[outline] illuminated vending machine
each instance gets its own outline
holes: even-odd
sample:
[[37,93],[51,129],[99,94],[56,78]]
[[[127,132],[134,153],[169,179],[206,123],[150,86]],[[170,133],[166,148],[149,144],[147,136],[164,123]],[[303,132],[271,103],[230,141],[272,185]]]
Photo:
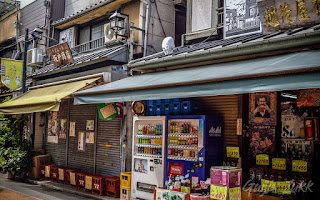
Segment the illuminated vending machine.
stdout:
[[168,128],[167,133],[167,156],[165,170],[165,180],[175,177],[180,176],[190,175],[191,180],[206,181],[206,178],[210,178],[210,166],[218,166],[222,165],[222,118],[218,116],[198,115],[186,115],[184,116],[167,116],[167,123]]
[[133,154],[132,157],[132,179],[131,186],[132,184],[131,197],[134,199],[138,198],[141,199],[153,199],[153,193],[155,187],[163,187],[164,185],[165,150],[166,116],[140,116],[138,117],[134,117],[133,122],[133,143],[132,150]]

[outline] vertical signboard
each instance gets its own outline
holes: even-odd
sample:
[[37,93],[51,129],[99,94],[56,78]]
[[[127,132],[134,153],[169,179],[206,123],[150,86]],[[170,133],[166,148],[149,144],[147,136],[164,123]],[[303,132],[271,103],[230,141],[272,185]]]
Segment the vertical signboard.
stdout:
[[15,90],[21,87],[22,87],[22,79],[23,65],[23,61],[6,59],[1,59],[1,81],[4,85],[12,90]]

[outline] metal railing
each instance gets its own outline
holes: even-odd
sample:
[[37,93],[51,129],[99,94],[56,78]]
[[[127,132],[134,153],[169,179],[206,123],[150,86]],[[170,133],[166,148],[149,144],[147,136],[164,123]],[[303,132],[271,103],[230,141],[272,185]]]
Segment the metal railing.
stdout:
[[95,40],[92,40],[88,42],[75,46],[73,49],[75,52],[80,53],[96,49],[100,48],[105,46],[105,38],[103,37],[101,37]]

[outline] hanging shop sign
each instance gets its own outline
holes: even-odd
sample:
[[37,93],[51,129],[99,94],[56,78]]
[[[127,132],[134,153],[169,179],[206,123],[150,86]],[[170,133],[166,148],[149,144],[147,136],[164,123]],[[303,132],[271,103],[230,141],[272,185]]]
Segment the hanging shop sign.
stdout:
[[227,153],[227,157],[234,158],[239,158],[239,154],[240,156],[239,151],[239,147],[226,147]]
[[70,64],[68,63],[73,63],[73,59],[72,54],[69,47],[67,42],[60,44],[50,47],[48,50],[49,53],[54,66],[57,67],[63,65]]
[[259,12],[261,17],[261,21],[264,32],[277,32],[280,30],[285,30],[290,29],[317,24],[320,22],[320,0],[311,0],[307,1],[303,0],[282,0],[278,1],[274,0],[265,0],[263,1],[258,1]]
[[143,101],[137,101],[133,102],[132,106],[132,110],[134,114],[138,115],[142,115],[145,111],[145,105]]
[[70,130],[69,128],[70,132],[69,130],[69,136],[75,136],[75,122],[70,122]]
[[1,59],[1,81],[4,85],[12,90],[15,90],[21,87],[22,87],[22,79],[23,65],[23,61],[6,59]]
[[98,108],[99,118],[105,120],[110,121],[114,119],[114,118],[118,116],[118,111],[116,103],[102,103],[97,105]]
[[60,126],[59,125],[58,112],[49,112],[48,117],[48,134],[47,141],[50,143],[58,143],[58,135]]

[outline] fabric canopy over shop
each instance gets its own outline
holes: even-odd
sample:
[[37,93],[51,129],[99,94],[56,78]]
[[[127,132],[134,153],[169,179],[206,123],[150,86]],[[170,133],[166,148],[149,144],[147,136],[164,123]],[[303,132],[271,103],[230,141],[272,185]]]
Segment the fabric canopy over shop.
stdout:
[[59,109],[60,103],[59,103],[61,99],[84,87],[100,78],[94,78],[76,81],[59,84],[54,84],[54,85],[35,88],[30,90],[24,94],[18,97],[1,104],[0,105],[0,114],[17,114],[38,112],[51,111],[58,111]]
[[320,50],[313,50],[268,57],[224,63],[167,71],[144,74],[130,77],[101,86],[74,93],[76,94],[74,104],[86,104],[110,102],[114,102],[176,98],[224,95],[259,92],[270,91],[291,90],[312,88],[316,88],[320,87]]

